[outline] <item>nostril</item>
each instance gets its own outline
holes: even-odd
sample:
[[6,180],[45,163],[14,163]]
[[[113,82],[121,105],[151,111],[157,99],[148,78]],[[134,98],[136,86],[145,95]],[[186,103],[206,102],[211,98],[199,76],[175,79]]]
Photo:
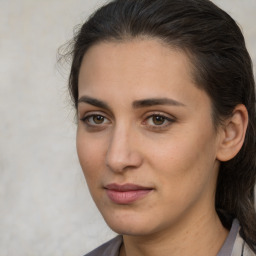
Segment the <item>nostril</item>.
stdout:
[[120,149],[118,150],[109,150],[106,157],[106,166],[110,169],[115,172],[122,172],[129,169],[133,169],[138,167],[140,166],[142,162],[142,158],[138,152],[135,151],[137,150],[128,150]]
[[121,172],[132,168],[136,168],[140,166],[142,161],[142,158],[138,151],[138,146],[135,141],[136,138],[131,127],[125,123],[126,124],[119,124],[119,126],[115,128],[112,135],[111,140],[108,147],[106,157],[106,163],[107,167],[113,171],[117,172]]

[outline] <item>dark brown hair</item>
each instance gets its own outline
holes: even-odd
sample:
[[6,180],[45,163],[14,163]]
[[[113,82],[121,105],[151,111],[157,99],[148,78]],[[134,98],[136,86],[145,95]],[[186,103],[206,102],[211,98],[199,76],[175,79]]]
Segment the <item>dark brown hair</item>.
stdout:
[[225,12],[208,0],[117,0],[109,3],[98,10],[83,24],[74,38],[72,52],[72,64],[69,81],[69,88],[72,99],[76,108],[78,99],[78,78],[81,62],[85,53],[91,46],[103,41],[122,41],[138,37],[146,36],[159,39],[171,46],[186,52],[190,58],[194,72],[195,83],[208,94],[212,102],[214,125],[219,125],[223,120],[231,115],[236,105],[245,104],[249,114],[249,122],[243,147],[237,155],[230,161],[221,163],[217,184],[216,195],[216,208],[226,228],[230,225],[230,221],[225,221],[221,212],[239,220],[241,225],[241,234],[251,248],[255,250],[256,238],[256,216],[254,206],[254,189],[256,178],[256,127],[255,104],[255,85],[253,76],[251,59],[246,49],[243,35],[234,20]]

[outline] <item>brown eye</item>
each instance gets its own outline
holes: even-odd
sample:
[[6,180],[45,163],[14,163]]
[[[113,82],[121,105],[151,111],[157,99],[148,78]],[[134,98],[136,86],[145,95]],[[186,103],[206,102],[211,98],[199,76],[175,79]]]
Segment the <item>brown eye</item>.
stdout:
[[96,114],[91,115],[87,116],[82,119],[81,119],[86,125],[91,126],[96,126],[94,127],[99,126],[106,125],[110,123],[110,120],[104,116],[102,115]]
[[155,125],[161,125],[165,123],[166,119],[164,116],[157,115],[153,115],[155,116],[152,116],[152,121],[154,124]]
[[159,114],[151,114],[153,115],[148,116],[144,122],[142,123],[145,124],[149,129],[153,129],[157,130],[162,129],[167,129],[171,124],[175,122],[175,119],[173,118],[171,118],[165,115]]
[[96,115],[92,116],[92,119],[95,124],[100,124],[104,123],[104,119],[105,119],[103,116],[99,115]]

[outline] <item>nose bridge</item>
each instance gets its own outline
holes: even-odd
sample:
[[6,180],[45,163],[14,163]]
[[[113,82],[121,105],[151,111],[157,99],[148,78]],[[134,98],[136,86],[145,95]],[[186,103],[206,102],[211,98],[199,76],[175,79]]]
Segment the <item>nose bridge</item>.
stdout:
[[106,164],[111,170],[116,172],[120,172],[128,168],[126,167],[134,168],[138,167],[141,163],[142,160],[135,142],[136,138],[135,131],[129,123],[121,123],[116,125],[113,131],[109,142],[108,149],[106,157]]

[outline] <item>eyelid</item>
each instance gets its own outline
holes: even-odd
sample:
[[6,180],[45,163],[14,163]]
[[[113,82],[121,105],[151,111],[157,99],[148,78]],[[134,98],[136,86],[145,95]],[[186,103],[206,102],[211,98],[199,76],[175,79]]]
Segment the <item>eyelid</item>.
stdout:
[[145,113],[143,119],[145,119],[149,118],[153,116],[161,116],[167,118],[165,119],[169,119],[173,121],[176,121],[177,119],[176,117],[170,114],[166,113],[162,111],[149,111],[151,112],[147,112],[146,115]]
[[[170,125],[176,121],[176,119],[175,117],[165,113],[157,111],[158,112],[153,112],[147,113],[147,114],[143,119],[143,120],[142,124],[146,126],[151,129],[158,130],[165,129],[169,127]],[[147,121],[151,118],[156,117],[154,116],[159,116],[164,118],[167,122],[166,124],[154,125],[146,124]]]
[[[103,112],[99,111],[89,111],[85,113],[82,118],[79,118],[86,126],[91,127],[101,127],[110,123],[111,123],[111,121],[109,117]],[[109,120],[108,121],[106,124],[105,122],[101,124],[92,124],[87,121],[89,118],[94,117],[96,116],[102,116],[105,120]]]
[[82,110],[80,114],[79,112],[79,118],[80,120],[84,119],[89,116],[93,116],[98,115],[104,116],[105,118],[110,119],[109,115],[103,111],[99,110],[91,110],[87,111],[83,111],[82,113]]

